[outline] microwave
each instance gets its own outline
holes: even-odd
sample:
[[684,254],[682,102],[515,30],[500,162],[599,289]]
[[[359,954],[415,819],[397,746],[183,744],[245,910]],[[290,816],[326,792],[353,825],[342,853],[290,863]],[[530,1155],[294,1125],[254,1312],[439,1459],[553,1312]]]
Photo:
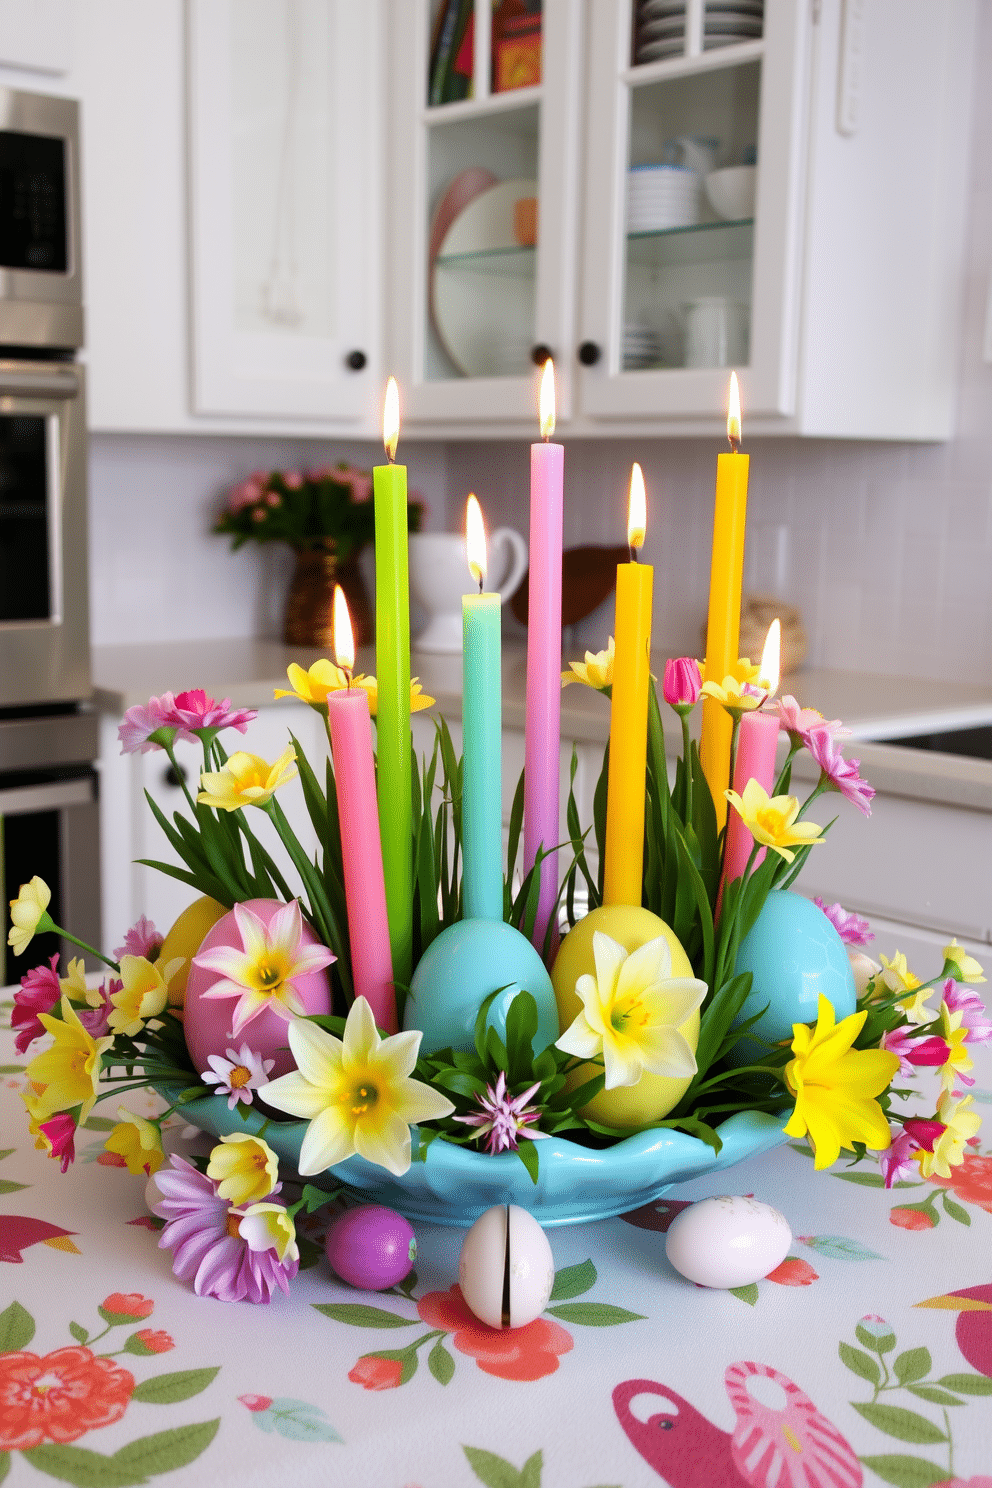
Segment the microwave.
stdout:
[[0,88],[0,347],[76,349],[83,345],[79,139],[79,106],[75,100]]

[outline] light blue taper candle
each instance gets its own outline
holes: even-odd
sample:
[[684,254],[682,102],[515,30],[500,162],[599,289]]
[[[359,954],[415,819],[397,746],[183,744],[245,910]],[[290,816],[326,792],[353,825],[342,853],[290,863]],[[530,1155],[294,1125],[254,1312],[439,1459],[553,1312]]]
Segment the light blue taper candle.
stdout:
[[[463,918],[503,921],[503,901],[501,775],[501,602],[499,594],[482,592],[463,596],[463,781],[462,804],[463,866]],[[481,518],[475,498],[470,496],[467,521],[469,562],[475,574],[485,577],[484,532],[482,536],[482,557],[478,546]],[[472,538],[476,518],[470,512],[474,504],[477,515],[477,532]]]

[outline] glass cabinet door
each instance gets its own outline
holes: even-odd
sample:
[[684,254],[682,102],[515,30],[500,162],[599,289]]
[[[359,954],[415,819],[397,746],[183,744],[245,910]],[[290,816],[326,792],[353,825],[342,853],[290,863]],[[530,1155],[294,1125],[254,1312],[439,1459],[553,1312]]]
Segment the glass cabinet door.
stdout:
[[[394,8],[395,24],[406,27],[397,55],[420,59],[397,73],[397,86],[408,91],[396,101],[396,117],[407,125],[395,131],[391,175],[397,222],[413,222],[413,241],[391,243],[395,312],[391,321],[406,418],[427,423],[532,419],[536,421],[535,369],[548,353],[568,365],[573,347],[579,124],[580,0],[421,0]],[[559,379],[559,413],[567,418],[570,391],[567,370]]]
[[722,416],[730,368],[738,369],[748,413],[790,413],[794,396],[796,301],[799,265],[800,7],[758,0],[606,0],[591,7],[584,270],[580,327],[581,403],[584,414],[610,419],[691,421]]

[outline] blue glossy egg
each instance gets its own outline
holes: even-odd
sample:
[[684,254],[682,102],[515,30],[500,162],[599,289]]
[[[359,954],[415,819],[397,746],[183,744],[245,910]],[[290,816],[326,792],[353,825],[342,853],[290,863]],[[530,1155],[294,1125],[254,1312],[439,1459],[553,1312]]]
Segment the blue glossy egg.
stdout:
[[753,980],[751,993],[738,1021],[745,1020],[767,1004],[767,1009],[731,1056],[737,1064],[761,1054],[757,1042],[763,1045],[791,1040],[794,1023],[816,1023],[819,995],[825,996],[833,1006],[837,1022],[855,1012],[856,992],[851,964],[844,943],[830,920],[813,902],[789,890],[771,891],[753,927],[741,943],[735,967],[737,973],[751,971]]

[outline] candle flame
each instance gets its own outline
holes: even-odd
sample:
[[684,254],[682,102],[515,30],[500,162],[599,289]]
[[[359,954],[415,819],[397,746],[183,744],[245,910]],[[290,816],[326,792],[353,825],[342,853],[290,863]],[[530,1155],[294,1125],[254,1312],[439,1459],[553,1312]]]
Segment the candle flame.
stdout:
[[398,388],[394,377],[390,376],[387,382],[384,401],[383,420],[383,440],[386,453],[390,461],[394,460],[398,442],[400,423]]
[[353,630],[346,598],[340,585],[335,584],[333,596],[333,646],[337,666],[350,674],[355,665],[355,647]]
[[554,433],[556,421],[556,394],[553,361],[549,356],[544,365],[540,383],[539,402],[540,431],[543,439],[549,439]]
[[469,494],[466,506],[466,543],[469,569],[475,582],[482,588],[487,574],[487,550],[485,526],[479,502],[474,494]]
[[628,545],[631,550],[639,549],[644,545],[646,530],[646,498],[643,474],[639,463],[634,462],[631,473],[628,510]]
[[781,625],[779,619],[775,617],[770,626],[762,653],[759,684],[767,688],[767,699],[773,697],[779,686],[780,678]]
[[728,439],[735,451],[742,441],[742,428],[740,394],[736,372],[732,372],[730,381],[727,426]]

